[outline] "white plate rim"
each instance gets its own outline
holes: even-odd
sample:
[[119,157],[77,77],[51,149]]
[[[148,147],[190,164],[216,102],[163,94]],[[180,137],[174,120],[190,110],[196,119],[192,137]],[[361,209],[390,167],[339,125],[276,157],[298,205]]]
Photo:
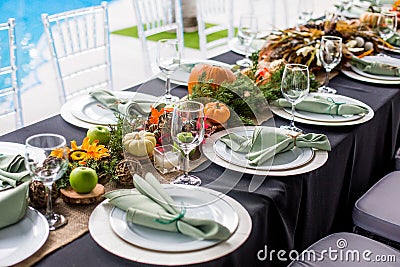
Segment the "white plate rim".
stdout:
[[400,47],[394,46],[393,50],[392,48],[391,48],[380,45],[378,47],[381,49],[395,53],[400,53]]
[[[72,114],[73,111],[77,109],[76,106],[76,101],[79,101],[79,103],[86,103],[90,101],[92,101],[92,97],[91,97],[87,94],[83,95],[77,96],[69,100],[65,103],[62,106],[60,112],[61,117],[67,122],[78,127],[88,129],[93,126],[98,124],[96,124],[90,123],[79,119]],[[137,94],[145,95],[148,96],[153,97],[157,100],[157,97],[150,95],[138,92],[124,91],[114,91],[113,93],[118,96],[121,97],[132,97]],[[80,100],[83,98],[85,100]]]
[[[182,64],[200,64],[204,63],[205,64],[210,64],[210,65],[222,67],[230,69],[232,68],[232,65],[230,65],[226,63],[220,61],[212,60],[187,59],[183,61]],[[171,78],[170,82],[177,85],[187,86],[188,84],[188,82],[183,82],[185,81],[178,80]],[[153,72],[155,73],[156,77],[164,81],[166,80],[166,78],[164,74],[158,70],[154,69]]]
[[[239,41],[238,37],[234,37],[228,41],[228,45],[229,49],[233,52],[244,56],[245,54],[245,50],[242,50],[240,46],[238,46]],[[260,39],[255,39],[250,47],[249,53],[255,52],[256,50],[256,48],[254,46],[258,47],[257,44],[263,42],[264,42],[263,46],[268,41]],[[253,44],[255,41],[256,45]],[[259,49],[260,49],[263,47],[261,46]]]
[[[352,101],[356,104],[361,105],[367,108],[369,112],[367,114],[356,120],[347,121],[343,122],[330,122],[311,120],[300,118],[295,116],[294,120],[301,123],[313,125],[328,126],[338,126],[336,127],[354,125],[360,124],[366,122],[370,120],[374,117],[374,112],[371,107],[361,101],[358,100],[353,98],[342,95],[339,95],[345,99],[348,99]],[[270,108],[272,112],[276,115],[285,119],[289,120],[291,119],[291,115],[284,110],[283,108],[271,105],[270,104]],[[331,98],[332,94],[316,93],[312,93],[314,94],[324,96],[329,95]]]
[[[213,240],[198,240],[192,239],[194,241],[183,244],[174,244],[174,246],[166,246],[162,244],[156,244],[152,241],[147,241],[138,234],[134,233],[129,227],[126,227],[126,222],[122,226],[120,221],[125,221],[126,217],[126,212],[115,207],[111,210],[109,218],[111,227],[118,236],[133,245],[146,249],[164,252],[186,252],[204,249],[215,245],[223,241]],[[230,208],[232,212],[229,218],[229,225],[225,225],[233,234],[237,229],[239,222],[239,218],[234,208],[226,201],[222,198],[220,193],[216,194],[211,191],[196,190],[196,188],[189,188],[177,186],[163,185],[167,192],[174,194],[178,194],[190,197],[196,195],[191,192],[203,194],[207,194],[218,199],[218,203]],[[149,229],[154,235],[163,234],[164,231]],[[128,231],[123,230],[128,228]],[[202,200],[200,197],[198,200]]]
[[373,79],[356,73],[350,70],[347,70],[342,68],[341,71],[341,72],[347,76],[356,80],[370,83],[377,84],[397,85],[399,84],[399,81],[383,80],[377,79]]
[[[89,232],[96,243],[109,252],[120,257],[133,261],[144,263],[168,266],[185,265],[206,262],[222,257],[232,252],[242,245],[246,241],[250,234],[252,229],[252,223],[250,215],[242,205],[231,197],[224,195],[224,199],[232,205],[236,211],[239,217],[239,224],[237,229],[233,235],[228,239],[216,245],[203,250],[177,253],[153,251],[133,246],[120,238],[114,233],[109,222],[108,217],[110,212],[114,206],[108,203],[108,200],[101,202],[93,211],[89,219]],[[214,190],[198,186],[198,190],[210,190],[216,192]]]
[[[29,206],[28,207],[27,212],[24,218],[19,222],[13,225],[0,230],[1,231],[10,231],[10,227],[16,228],[20,226],[25,223],[31,223],[33,227],[32,226],[32,231],[29,232],[33,238],[33,242],[27,242],[25,237],[21,238],[21,246],[12,255],[7,255],[7,259],[0,259],[0,266],[7,266],[16,264],[26,259],[32,255],[41,248],[46,241],[49,235],[49,228],[48,223],[45,217],[40,212]],[[24,248],[22,248],[24,244],[28,245]],[[0,240],[0,243],[4,241]]]
[[[247,168],[251,169],[268,171],[269,170],[277,171],[282,170],[286,170],[295,168],[299,167],[308,163],[313,159],[314,155],[314,150],[310,148],[297,148],[300,149],[303,153],[301,154],[309,153],[307,154],[309,155],[306,154],[306,159],[302,161],[298,161],[298,157],[294,162],[294,164],[287,166],[288,164],[273,166],[275,165],[267,166],[254,166],[247,164],[245,166],[236,162],[229,161],[224,155],[222,155],[216,150],[215,149],[217,143],[222,143],[223,145],[223,142],[219,139],[214,142],[214,146],[215,154],[224,160],[228,162],[243,168]],[[237,133],[239,131],[230,131],[230,133],[236,132]],[[240,133],[243,130],[239,130]],[[233,151],[232,151],[232,153],[237,153]],[[246,130],[248,131],[246,132],[252,132],[250,131]]]
[[[282,177],[301,174],[309,172],[319,168],[325,164],[328,159],[328,152],[320,150],[315,150],[313,159],[308,163],[300,167],[291,169],[274,171],[275,170],[261,170],[245,168],[235,165],[222,159],[216,155],[213,146],[214,142],[224,135],[228,132],[227,130],[223,130],[213,134],[209,137],[206,140],[200,147],[202,152],[209,160],[218,165],[231,170],[243,173],[251,174],[256,175],[273,176],[277,176]],[[229,131],[234,130],[235,128],[246,129],[254,129],[255,126],[245,126],[243,127],[237,127],[229,129]]]

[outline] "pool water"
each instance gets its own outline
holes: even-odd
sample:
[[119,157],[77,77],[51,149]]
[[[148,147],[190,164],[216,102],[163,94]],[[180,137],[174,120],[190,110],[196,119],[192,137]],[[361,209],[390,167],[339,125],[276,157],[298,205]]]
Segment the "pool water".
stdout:
[[[22,91],[26,90],[35,85],[31,84],[26,84],[24,79],[29,73],[33,72],[38,65],[42,63],[40,56],[41,51],[37,51],[37,45],[43,33],[43,25],[41,19],[41,14],[44,13],[53,14],[70,10],[96,5],[100,5],[101,0],[42,0],[0,0],[0,23],[6,22],[10,18],[16,18],[16,27],[15,31],[17,47],[17,56],[18,78],[19,85]],[[2,60],[8,60],[9,56],[5,50],[0,51],[0,56]],[[7,83],[11,80],[7,78],[0,80],[0,91],[4,84]],[[5,42],[4,37],[0,36],[0,42]],[[107,2],[111,2],[113,0],[107,0]]]

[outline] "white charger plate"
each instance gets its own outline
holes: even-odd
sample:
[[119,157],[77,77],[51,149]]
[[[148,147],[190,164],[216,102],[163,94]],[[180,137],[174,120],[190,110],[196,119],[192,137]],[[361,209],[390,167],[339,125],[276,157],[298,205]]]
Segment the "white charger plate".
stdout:
[[[126,241],[132,244],[143,248],[157,251],[172,252],[184,252],[198,250],[213,246],[222,241],[214,240],[198,240],[184,235],[180,233],[167,232],[138,225],[126,221],[126,212],[118,208],[114,208],[110,214],[110,223],[112,228],[116,234]],[[182,203],[186,209],[185,216],[193,218],[207,219],[215,221],[225,226],[234,234],[239,222],[238,216],[233,207],[221,197],[220,193],[215,193],[212,191],[204,191],[191,187],[180,187],[168,185],[164,185],[166,192],[174,199],[176,203]]]
[[359,81],[366,82],[374,84],[379,84],[394,85],[398,85],[399,83],[399,81],[393,80],[386,80],[371,78],[358,74],[351,70],[347,70],[342,68],[341,71],[344,74],[349,77]]
[[[229,39],[228,45],[229,49],[234,52],[241,55],[245,55],[245,49],[246,49],[244,45],[240,43],[240,41],[238,37],[235,37],[230,40]],[[266,40],[258,39],[254,39],[250,46],[249,53],[250,54],[259,50],[263,47],[266,42]]]
[[[210,161],[227,169],[242,173],[246,173],[250,174],[268,176],[287,176],[296,175],[309,172],[314,170],[324,165],[328,158],[328,151],[314,150],[314,157],[307,163],[298,167],[294,168],[287,169],[281,170],[262,170],[249,168],[245,168],[237,165],[232,162],[227,161],[218,156],[215,151],[214,147],[214,143],[220,138],[228,133],[227,129],[213,134],[205,140],[205,142],[200,147],[202,152]],[[243,126],[245,127],[240,127],[229,129],[229,133],[233,131],[246,129],[247,130],[254,130],[254,126]]]
[[[248,160],[245,156],[245,153],[240,153],[233,151],[226,146],[221,140],[217,140],[214,144],[214,149],[216,154],[224,160],[226,161],[244,168],[247,168],[259,170],[283,170],[295,168],[306,164],[311,161],[314,155],[313,149],[309,148],[298,148],[296,147],[289,151],[275,155],[272,159],[266,161],[262,164],[256,166],[250,165]],[[251,137],[253,134],[253,130],[243,130],[237,129],[234,133],[242,136]]]
[[[345,115],[347,116],[336,115],[322,114],[310,112],[299,110],[295,110],[294,115],[297,117],[309,120],[324,122],[332,122],[336,123],[347,122],[360,119],[367,114]],[[311,93],[306,97],[321,96],[326,98],[330,98],[337,103],[342,103],[358,105],[360,103],[351,98],[344,96],[336,94],[313,93]],[[287,108],[283,108],[287,113],[291,115],[291,109]]]
[[242,205],[232,198],[223,194],[207,188],[201,187],[196,187],[195,190],[210,192],[219,196],[227,202],[234,209],[237,214],[239,219],[239,223],[237,228],[230,238],[213,246],[199,250],[183,252],[164,252],[151,250],[136,246],[122,239],[112,230],[109,218],[111,210],[115,207],[108,203],[108,199],[104,201],[97,206],[92,213],[89,220],[89,230],[92,237],[100,246],[111,253],[123,258],[134,261],[143,263],[160,265],[164,266],[187,265],[210,261],[221,257],[234,251],[244,243],[250,235],[252,227],[251,219],[247,211]]
[[[400,67],[400,60],[396,58],[394,58],[387,56],[367,56],[362,59],[368,62],[376,62],[393,65],[394,66]],[[368,73],[365,72],[352,65],[350,65],[350,67],[354,72],[358,74],[369,78],[376,79],[394,81],[400,81],[400,77],[389,76],[381,75],[376,75]]]
[[[116,125],[117,122],[113,111],[104,108],[104,107],[88,94],[84,95],[81,95],[67,101],[61,108],[60,114],[63,119],[69,123],[76,126],[87,129],[95,125]],[[112,92],[118,97],[125,98],[130,98],[147,100],[157,102],[157,97],[143,93],[126,91],[116,91]]]
[[[330,97],[336,102],[344,102],[348,103],[355,104],[366,107],[368,109],[368,113],[357,118],[357,116],[347,118],[342,116],[335,116],[335,118],[330,115],[307,112],[307,113],[302,111],[300,117],[299,115],[300,110],[294,118],[295,122],[314,125],[333,126],[344,126],[360,124],[372,119],[374,115],[374,111],[366,104],[358,100],[345,96],[336,94],[316,93],[311,94],[326,97]],[[288,109],[286,110],[283,108],[271,105],[270,104],[270,108],[273,113],[287,120],[291,120],[291,113]]]
[[2,229],[0,229],[0,266],[8,266],[16,264],[22,261],[30,256],[40,249],[47,240],[49,233],[49,227],[46,218],[38,211],[30,207],[28,207],[25,217],[17,223]]
[[[230,69],[232,68],[232,66],[226,63],[221,62],[213,60],[192,60],[189,59],[185,60],[181,63],[181,67],[176,70],[174,74],[172,74],[170,79],[171,83],[175,83],[174,84],[187,86],[191,70],[196,64],[200,64],[202,63],[211,65],[216,66],[218,66]],[[156,71],[155,72],[157,73],[157,77],[165,81],[166,80],[166,76],[162,72]]]

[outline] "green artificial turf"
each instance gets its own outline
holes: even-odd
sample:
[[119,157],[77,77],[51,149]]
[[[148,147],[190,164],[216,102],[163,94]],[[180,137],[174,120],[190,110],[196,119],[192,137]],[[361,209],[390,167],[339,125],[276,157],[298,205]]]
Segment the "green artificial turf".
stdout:
[[[197,32],[185,33],[184,34],[184,43],[185,47],[196,49],[199,49],[199,41],[198,32],[196,31]],[[137,26],[133,26],[135,27],[131,27],[119,30],[112,32],[113,34],[117,34],[131,37],[138,38],[138,31]],[[161,39],[172,39],[176,38],[176,34],[174,33],[165,32],[157,34],[148,37],[148,40],[157,41]],[[207,36],[207,40],[208,42],[222,38],[227,37],[227,30],[217,32]],[[210,25],[206,25],[206,27],[212,26],[212,24],[208,24]]]

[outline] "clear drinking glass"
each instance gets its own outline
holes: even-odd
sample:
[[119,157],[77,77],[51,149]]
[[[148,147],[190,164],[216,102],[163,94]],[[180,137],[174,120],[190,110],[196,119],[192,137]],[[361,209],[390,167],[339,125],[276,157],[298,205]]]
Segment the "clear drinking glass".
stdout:
[[294,119],[295,105],[303,100],[309,91],[309,71],[307,65],[295,64],[286,64],[282,77],[281,88],[282,93],[286,100],[290,102],[292,106],[291,111],[291,120],[290,125],[286,126],[280,126],[282,128],[297,132],[303,132],[300,128],[296,127],[294,123]]
[[172,183],[175,184],[180,184],[193,185],[197,186],[201,184],[201,180],[196,176],[188,174],[189,160],[189,153],[199,145],[203,141],[205,130],[204,122],[205,118],[204,113],[204,105],[195,101],[184,101],[176,104],[173,113],[172,118],[171,133],[172,139],[179,147],[185,155],[185,159],[183,165],[184,174],[176,178]]
[[379,17],[377,23],[377,30],[382,39],[386,40],[393,36],[393,35],[396,31],[397,27],[397,16],[395,12],[382,12]]
[[248,67],[252,66],[252,62],[249,58],[249,52],[252,41],[256,38],[258,30],[258,26],[257,17],[254,15],[242,15],[240,18],[240,22],[238,30],[238,37],[243,40],[243,42],[245,46],[245,58],[244,58],[240,60],[236,61],[236,64],[243,67]]
[[330,93],[335,94],[336,90],[328,86],[329,82],[329,73],[340,63],[342,56],[342,38],[335,36],[322,36],[319,52],[319,57],[323,66],[326,69],[324,85],[318,88],[318,92],[325,93]]
[[[67,220],[64,216],[53,212],[51,196],[53,182],[54,182],[63,176],[68,166],[68,153],[66,144],[66,140],[63,136],[49,133],[41,134],[34,135],[28,138],[25,143],[25,166],[30,173],[33,179],[43,182],[46,189],[46,209],[45,216],[48,222],[50,230],[54,230],[66,224]],[[57,157],[50,156],[51,151],[57,151]]]
[[173,73],[179,68],[181,59],[181,53],[178,40],[176,39],[162,39],[158,41],[157,46],[156,62],[160,70],[165,74],[166,78],[165,89],[165,93],[161,99],[166,103],[173,103],[179,101],[179,98],[171,95],[171,91],[170,78]]

